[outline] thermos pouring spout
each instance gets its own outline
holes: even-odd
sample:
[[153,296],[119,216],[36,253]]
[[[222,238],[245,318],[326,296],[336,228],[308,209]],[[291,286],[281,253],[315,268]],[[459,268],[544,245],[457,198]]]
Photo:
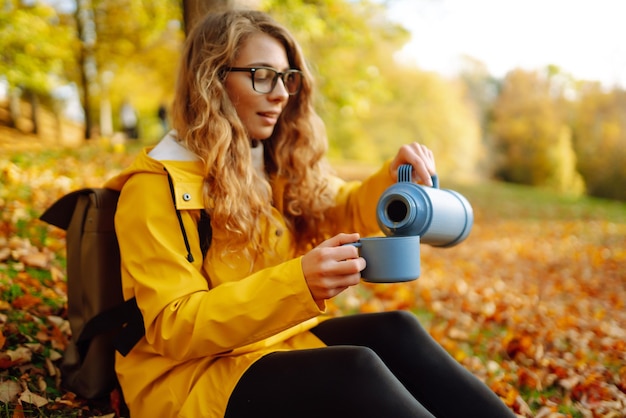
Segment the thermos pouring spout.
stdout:
[[473,211],[471,205],[465,197],[453,190],[443,190],[438,188],[438,179],[434,176],[433,181],[434,187],[425,187],[411,182],[411,165],[403,165],[398,168],[398,182],[390,187],[381,195],[377,207],[377,219],[380,229],[388,236],[403,236],[420,235],[422,243],[443,247],[453,246],[466,239],[473,225]]

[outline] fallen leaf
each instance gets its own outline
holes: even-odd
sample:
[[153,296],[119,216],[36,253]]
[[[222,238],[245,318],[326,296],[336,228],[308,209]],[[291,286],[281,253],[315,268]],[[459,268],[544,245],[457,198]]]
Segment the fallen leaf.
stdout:
[[11,249],[7,247],[2,247],[4,248],[0,248],[0,261],[5,261],[9,259],[11,255]]
[[53,362],[61,359],[63,355],[57,351],[52,349],[49,352],[48,357],[50,361],[54,361]]
[[39,408],[48,404],[48,400],[45,398],[36,394],[32,393],[30,390],[26,389],[20,396],[19,401],[28,403],[34,405]]
[[20,260],[26,265],[32,267],[39,268],[43,269],[49,266],[51,259],[51,254],[40,252],[33,253],[28,253],[22,256]]
[[19,402],[15,407],[12,417],[13,418],[25,418],[25,417],[22,405]]
[[5,352],[15,364],[19,364],[26,363],[30,362],[32,358],[32,351],[27,347],[19,347],[14,350],[8,350]]
[[5,380],[0,382],[0,402],[7,404],[15,399],[22,389],[20,384],[13,380]]
[[56,376],[57,373],[55,365],[53,364],[51,359],[49,358],[45,358],[45,364],[48,375],[52,377]]
[[20,309],[27,310],[42,304],[42,299],[38,297],[31,294],[26,294],[16,298],[12,303],[13,307],[16,309]]

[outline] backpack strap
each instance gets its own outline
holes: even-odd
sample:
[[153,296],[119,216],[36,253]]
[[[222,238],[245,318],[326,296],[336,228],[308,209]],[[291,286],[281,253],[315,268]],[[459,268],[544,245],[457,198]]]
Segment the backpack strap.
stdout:
[[83,357],[89,346],[90,341],[98,335],[108,333],[120,329],[114,340],[114,347],[125,357],[145,334],[142,314],[137,305],[136,298],[133,297],[119,305],[100,313],[89,320],[85,325],[76,342],[76,344]]
[[126,323],[114,341],[114,346],[118,352],[124,356],[126,356],[131,350],[145,335],[145,329],[143,320],[143,316],[137,304],[136,298],[134,297],[126,301],[125,301],[121,308],[121,310],[127,314]]
[[200,240],[200,247],[202,254],[203,260],[206,256],[212,240],[212,232],[210,216],[206,212],[205,210],[201,210],[201,215],[200,219],[198,223],[198,232]]

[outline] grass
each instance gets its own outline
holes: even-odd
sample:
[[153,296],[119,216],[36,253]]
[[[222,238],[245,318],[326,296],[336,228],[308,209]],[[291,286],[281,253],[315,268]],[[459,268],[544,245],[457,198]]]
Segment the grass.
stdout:
[[479,209],[484,216],[500,219],[551,220],[589,220],[593,219],[619,223],[626,223],[626,203],[622,202],[585,196],[580,197],[557,193],[549,190],[534,187],[498,182],[486,182],[481,184],[471,185],[457,185],[455,189],[468,197],[471,201],[480,203]]

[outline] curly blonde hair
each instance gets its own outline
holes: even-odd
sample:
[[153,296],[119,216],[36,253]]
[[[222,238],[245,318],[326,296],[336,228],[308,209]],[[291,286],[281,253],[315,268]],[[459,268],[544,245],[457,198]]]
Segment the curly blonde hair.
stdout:
[[[266,250],[261,234],[264,218],[274,223],[271,206],[283,207],[283,216],[301,251],[318,243],[326,237],[321,227],[325,210],[333,204],[333,197],[328,184],[329,167],[325,158],[328,145],[324,126],[313,107],[313,80],[300,47],[289,31],[263,12],[248,10],[229,10],[208,15],[194,27],[188,36],[183,53],[172,110],[173,126],[181,143],[200,157],[205,164],[204,179],[205,207],[211,218],[212,226],[227,232],[226,248],[231,251],[248,251],[258,254]],[[251,141],[226,91],[224,84],[225,70],[234,62],[239,50],[249,37],[260,32],[272,36],[284,46],[290,67],[299,69],[303,72],[302,88],[296,96],[291,96],[270,138],[264,140],[264,156],[267,178],[259,175],[253,167],[251,157]],[[272,184],[285,184],[282,202],[272,202]]]

